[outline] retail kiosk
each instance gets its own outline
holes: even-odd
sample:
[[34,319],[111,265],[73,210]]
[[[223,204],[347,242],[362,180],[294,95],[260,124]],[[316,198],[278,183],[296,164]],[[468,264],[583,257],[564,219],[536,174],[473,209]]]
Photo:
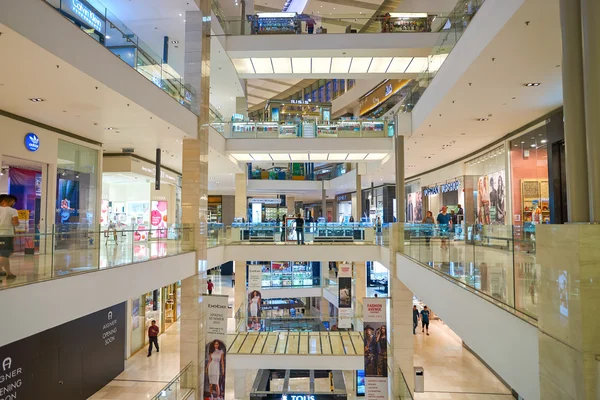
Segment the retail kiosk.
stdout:
[[253,384],[250,395],[250,400],[263,400],[268,399],[279,400],[287,398],[301,400],[307,399],[322,400],[328,399],[335,400],[347,400],[347,392],[342,371],[334,370],[267,370],[263,369],[258,371],[257,375]]

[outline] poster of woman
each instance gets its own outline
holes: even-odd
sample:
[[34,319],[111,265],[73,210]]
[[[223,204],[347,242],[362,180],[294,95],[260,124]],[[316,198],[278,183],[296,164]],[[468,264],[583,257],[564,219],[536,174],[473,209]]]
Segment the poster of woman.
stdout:
[[261,292],[257,290],[253,290],[249,292],[248,299],[248,323],[248,331],[261,331]]
[[364,351],[365,365],[365,377],[388,377],[387,358],[387,328],[385,323],[381,323],[369,322],[364,329],[364,343],[365,347]]
[[483,225],[499,225],[505,223],[505,182],[505,171],[503,170],[478,177],[477,212],[478,222]]
[[204,400],[223,400],[225,395],[226,352],[226,345],[220,340],[214,340],[207,344],[206,349],[204,389]]

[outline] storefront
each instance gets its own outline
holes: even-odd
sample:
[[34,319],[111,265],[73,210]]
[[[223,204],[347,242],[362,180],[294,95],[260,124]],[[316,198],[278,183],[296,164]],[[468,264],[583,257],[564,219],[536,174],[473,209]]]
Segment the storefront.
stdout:
[[[32,234],[56,231],[64,233],[82,231],[87,232],[99,223],[99,214],[97,214],[99,177],[98,170],[98,153],[100,145],[94,142],[88,142],[64,136],[52,130],[25,123],[5,116],[0,116],[0,135],[3,143],[0,149],[0,193],[14,194],[18,199],[15,207],[19,213],[20,224],[16,229],[18,233],[27,233]],[[35,240],[31,238],[18,238],[15,244],[15,251],[29,253],[50,251],[53,241],[49,240]],[[54,243],[55,248],[61,248],[66,241],[56,239]],[[60,239],[70,239],[71,245],[75,236],[61,235]]]
[[254,381],[250,395],[250,400],[278,400],[285,399],[308,400],[343,400],[347,399],[347,390],[343,373],[342,371],[332,370],[267,370],[261,369],[258,372]]
[[222,208],[222,196],[208,195],[208,223],[222,223],[222,217],[223,213]]
[[143,242],[152,239],[177,239],[176,227],[181,225],[181,176],[175,172],[161,168],[161,182],[160,189],[155,189],[155,166],[149,162],[129,156],[104,157],[104,166],[102,192],[101,225],[104,229],[113,224],[117,230],[135,230],[134,240]]
[[423,194],[421,188],[420,181],[416,180],[405,184],[405,197],[406,223],[418,223],[422,221],[425,216],[423,212]]
[[287,214],[286,198],[285,195],[278,195],[280,196],[267,198],[268,197],[256,197],[248,198],[248,204],[250,219],[248,220],[254,224],[266,222],[276,222],[277,220],[284,221]]
[[362,195],[363,202],[362,209],[362,218],[367,217],[370,221],[375,222],[377,217],[381,217],[383,223],[393,223],[396,219],[396,202],[395,185],[388,184],[363,190]]
[[[346,193],[342,194],[336,195],[337,211],[337,221],[343,223],[348,223],[352,215],[352,193]],[[354,222],[359,222],[358,220]]]
[[248,264],[262,264],[262,287],[280,288],[287,287],[297,287],[319,285],[320,281],[320,262],[298,262],[300,261],[288,262],[283,261],[281,262],[249,262]]

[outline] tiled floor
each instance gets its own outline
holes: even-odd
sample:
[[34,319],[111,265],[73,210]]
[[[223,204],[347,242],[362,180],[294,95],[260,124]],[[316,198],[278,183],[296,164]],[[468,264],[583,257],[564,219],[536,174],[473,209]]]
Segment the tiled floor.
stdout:
[[511,393],[501,381],[470,352],[462,346],[462,341],[450,328],[441,321],[432,321],[430,325],[429,336],[421,333],[419,328],[414,338],[415,351],[414,366],[423,366],[425,373],[425,393],[415,393],[415,400],[507,400],[511,398]]

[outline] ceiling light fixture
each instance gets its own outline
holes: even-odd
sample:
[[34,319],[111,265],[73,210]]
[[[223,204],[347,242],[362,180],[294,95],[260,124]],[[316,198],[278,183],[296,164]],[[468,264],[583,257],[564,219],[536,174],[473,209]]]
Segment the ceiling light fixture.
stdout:
[[106,128],[105,129],[105,130],[109,130],[110,131],[116,129],[112,127],[108,127]]
[[110,39],[112,37],[110,35],[106,35],[105,37],[106,39]]
[[174,40],[170,43],[175,44],[179,44],[179,41],[178,40]]
[[32,102],[42,102],[45,100],[41,98],[30,98],[29,100]]
[[528,87],[536,87],[541,85],[541,83],[537,82],[533,83],[526,83],[525,86]]
[[540,142],[544,144],[548,142],[547,141],[546,139],[542,139],[544,140],[540,140],[542,141]]
[[487,118],[478,118],[477,121],[480,122],[484,122],[490,120]]

